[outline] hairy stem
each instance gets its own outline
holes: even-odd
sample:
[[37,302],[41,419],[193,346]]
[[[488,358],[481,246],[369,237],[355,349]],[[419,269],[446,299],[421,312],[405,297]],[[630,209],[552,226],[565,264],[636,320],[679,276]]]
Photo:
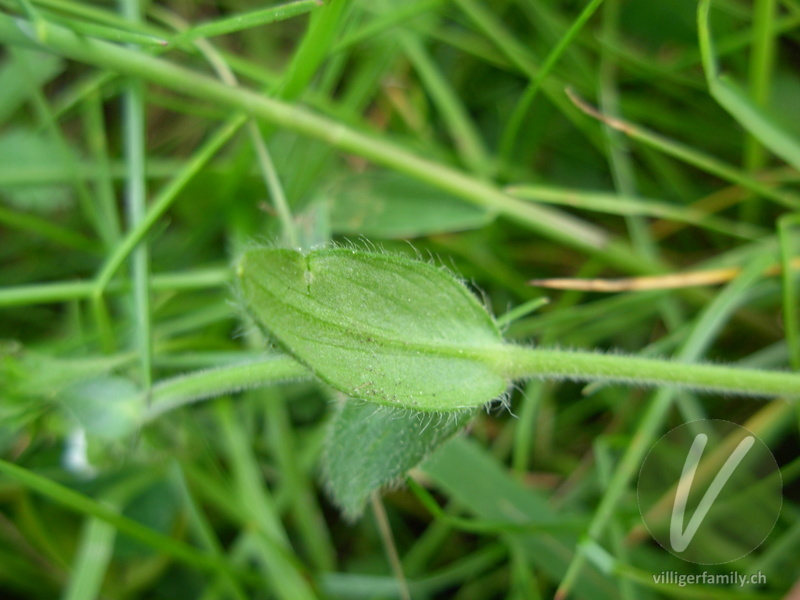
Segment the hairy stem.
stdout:
[[310,372],[296,361],[286,356],[277,356],[260,361],[195,372],[163,381],[153,387],[151,393],[151,404],[144,417],[144,422],[151,421],[166,412],[197,401],[240,391],[244,389],[261,387],[290,380],[310,377]]
[[751,396],[777,396],[800,397],[800,373],[746,369],[734,366],[690,363],[630,356],[579,351],[535,349],[509,345],[504,353],[496,353],[490,358],[498,370],[511,379],[540,378],[585,381],[601,381],[650,386],[676,386],[704,391]]
[[[579,381],[600,381],[646,386],[677,386],[703,391],[750,396],[775,396],[800,397],[800,373],[746,369],[733,366],[691,363],[580,351],[535,349],[509,345],[495,348],[489,357],[484,353],[475,353],[495,367],[498,372],[511,379],[541,378],[546,379],[565,379]],[[304,366],[287,356],[273,356],[261,361],[200,371],[160,382],[153,387],[150,407],[143,418],[145,422],[152,421],[164,413],[197,401],[240,391],[244,389],[261,387],[291,380],[310,378],[312,373]]]

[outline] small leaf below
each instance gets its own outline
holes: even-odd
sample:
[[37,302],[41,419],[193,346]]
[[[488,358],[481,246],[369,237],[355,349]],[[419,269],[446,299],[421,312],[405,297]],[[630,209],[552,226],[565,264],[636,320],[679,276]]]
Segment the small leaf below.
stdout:
[[444,415],[412,411],[351,400],[344,403],[330,425],[327,448],[323,463],[323,476],[331,496],[347,518],[354,519],[361,514],[370,494],[375,490],[392,483],[418,464],[433,450],[459,430],[471,417],[472,411]]

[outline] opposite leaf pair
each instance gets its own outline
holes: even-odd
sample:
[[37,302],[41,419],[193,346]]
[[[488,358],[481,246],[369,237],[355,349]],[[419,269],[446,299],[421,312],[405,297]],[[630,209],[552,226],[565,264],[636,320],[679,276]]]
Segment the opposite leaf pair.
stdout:
[[[373,402],[347,401],[332,420],[322,471],[331,495],[348,518],[358,517],[372,491],[399,478],[467,422],[477,407],[504,393],[508,382],[479,359],[480,353],[493,351],[503,342],[497,326],[474,296],[450,274],[434,266],[389,255],[359,252],[347,249],[322,250],[304,254],[289,249],[249,251],[241,260],[238,271],[245,300],[257,319],[284,349],[323,380],[351,398],[363,398]],[[450,411],[447,415],[430,411]]]

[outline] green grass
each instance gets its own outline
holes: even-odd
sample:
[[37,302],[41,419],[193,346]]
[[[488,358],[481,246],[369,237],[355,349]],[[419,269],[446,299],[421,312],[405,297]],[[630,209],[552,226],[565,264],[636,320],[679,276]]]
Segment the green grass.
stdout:
[[[656,359],[731,364],[730,380],[754,372],[800,370],[800,245],[799,4],[793,0],[672,2],[531,0],[297,1],[265,6],[239,0],[192,2],[0,0],[0,451],[0,590],[4,598],[549,598],[782,598],[796,582],[800,544],[797,447],[800,415],[795,402],[613,386],[607,378],[645,380]],[[476,413],[465,432],[442,444],[462,421],[404,411],[374,413],[324,385],[267,339],[248,314],[233,266],[244,252],[260,245],[312,248],[328,244],[389,252],[446,266],[479,294],[509,342],[551,350],[487,359],[507,376],[592,374],[591,368],[611,364],[591,385],[534,379],[516,384],[503,407]],[[703,566],[681,561],[657,545],[643,528],[635,493],[639,467],[658,437],[679,423],[717,417],[745,425],[768,444],[783,472],[783,509],[774,529],[759,549],[733,563]],[[740,274],[722,285],[613,293],[547,290],[530,285],[531,279],[651,276],[731,267]],[[764,573],[762,586],[679,586],[654,583],[652,575],[669,569],[684,573]],[[397,484],[343,518],[336,503],[345,487],[359,507],[374,486],[407,471],[433,448],[430,458]],[[694,366],[658,379],[690,377],[708,367]],[[621,373],[621,355],[636,355]]]

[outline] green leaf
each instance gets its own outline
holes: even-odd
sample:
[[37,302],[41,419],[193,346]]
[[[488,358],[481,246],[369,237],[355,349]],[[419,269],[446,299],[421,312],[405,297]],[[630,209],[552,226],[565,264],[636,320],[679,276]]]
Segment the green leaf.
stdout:
[[17,208],[39,212],[47,212],[67,208],[73,201],[68,187],[59,183],[44,183],[36,181],[41,174],[64,163],[64,158],[58,147],[47,136],[25,128],[13,128],[0,134],[0,163],[5,173],[13,173],[17,176],[28,175],[28,180],[25,184],[0,185],[0,193],[4,199]]
[[329,190],[331,206],[331,224],[334,232],[344,234],[356,234],[386,238],[404,238],[477,228],[492,222],[493,215],[483,208],[468,204],[457,198],[416,180],[399,174],[386,172],[363,176],[348,178],[335,185]]
[[384,406],[352,400],[343,403],[330,425],[327,448],[323,463],[323,476],[331,496],[347,518],[354,519],[361,514],[370,494],[376,489],[393,483],[418,464],[432,451],[456,432],[472,417],[472,410],[445,416]]
[[504,349],[498,327],[476,298],[451,274],[433,265],[397,256],[340,249],[314,251],[307,254],[286,249],[261,249],[245,253],[237,270],[246,303],[256,318],[283,348],[323,380],[349,396],[389,405],[428,411],[450,411],[480,406],[504,393],[508,381],[490,367],[492,355]]
[[727,76],[721,75],[717,63],[717,56],[712,37],[709,22],[710,0],[704,0],[698,4],[698,24],[700,48],[709,91],[712,96],[742,127],[776,155],[796,169],[800,169],[800,140],[791,134],[767,111],[757,105]]
[[776,155],[785,161],[796,169],[800,169],[800,140],[780,124],[772,114],[754,104],[738,86],[729,78],[721,75],[712,87],[712,94],[719,104],[745,129]]
[[6,56],[0,64],[0,123],[4,123],[28,101],[30,94],[38,87],[50,81],[63,71],[64,61],[53,55],[47,53],[16,48],[12,54]]

